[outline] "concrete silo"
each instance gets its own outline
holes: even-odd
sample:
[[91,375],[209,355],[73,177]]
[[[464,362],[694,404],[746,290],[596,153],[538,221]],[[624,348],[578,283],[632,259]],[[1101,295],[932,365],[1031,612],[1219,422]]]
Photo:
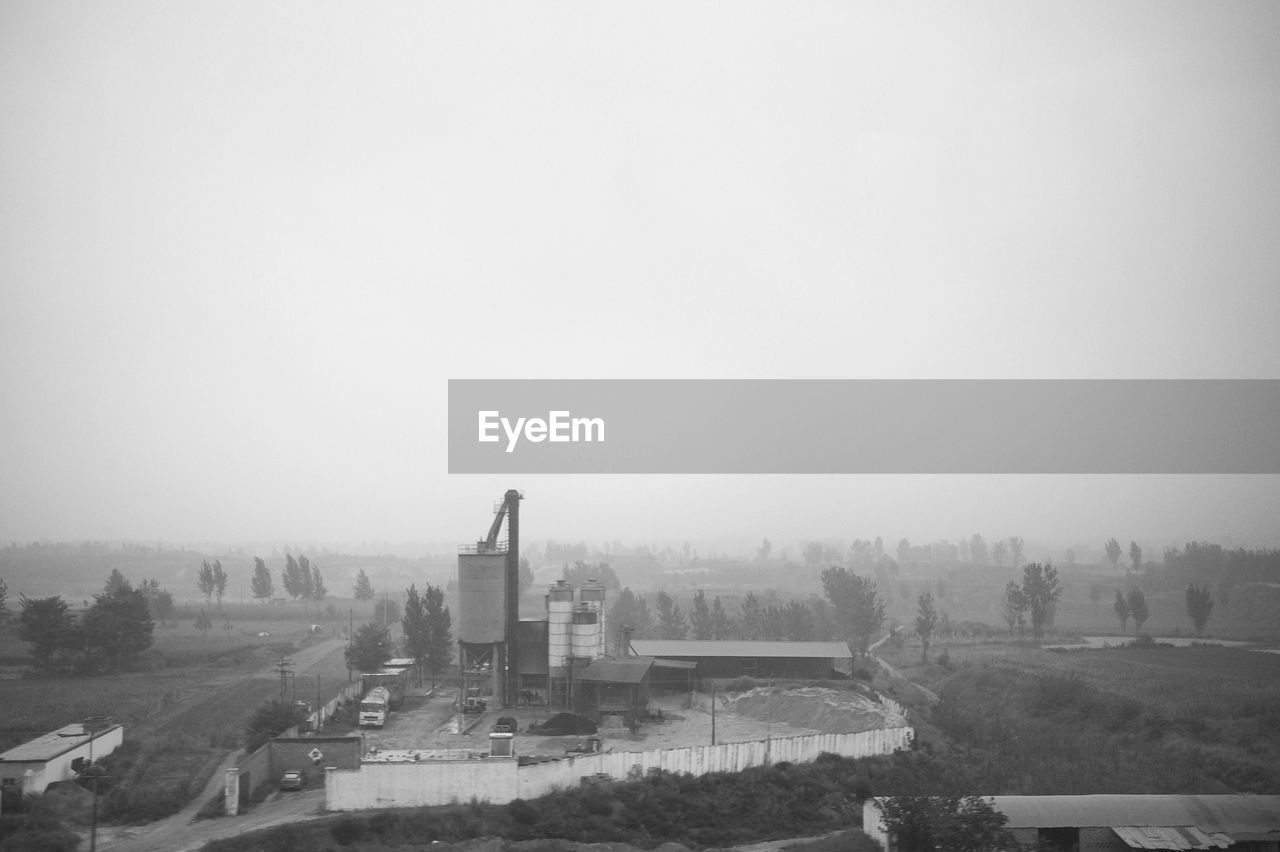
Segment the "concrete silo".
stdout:
[[[459,645],[463,710],[474,709],[477,698],[498,706],[510,706],[518,697],[518,647],[516,636],[518,619],[519,503],[521,496],[518,491],[510,490],[496,509],[495,518],[486,538],[459,549],[458,566]],[[506,541],[497,540],[505,518],[508,536]]]

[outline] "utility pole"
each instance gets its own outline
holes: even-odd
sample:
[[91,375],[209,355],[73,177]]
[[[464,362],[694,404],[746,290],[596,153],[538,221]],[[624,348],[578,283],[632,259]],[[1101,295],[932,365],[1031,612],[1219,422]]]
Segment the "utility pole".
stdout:
[[767,730],[766,744],[764,762],[768,766],[771,761],[771,707],[773,690],[772,683],[772,677],[770,677],[768,691],[766,694],[766,708]]
[[275,669],[280,679],[280,700],[283,702],[286,698],[288,681],[292,674],[291,670],[293,662],[285,658],[282,653]]
[[83,725],[84,729],[89,735],[89,762],[84,771],[93,771],[93,796],[91,818],[90,852],[96,852],[97,805],[98,799],[98,788],[99,774],[93,764],[93,746],[97,733],[109,726],[111,722],[105,717],[94,717],[86,719]]
[[711,683],[711,745],[716,745],[716,693],[714,680]]

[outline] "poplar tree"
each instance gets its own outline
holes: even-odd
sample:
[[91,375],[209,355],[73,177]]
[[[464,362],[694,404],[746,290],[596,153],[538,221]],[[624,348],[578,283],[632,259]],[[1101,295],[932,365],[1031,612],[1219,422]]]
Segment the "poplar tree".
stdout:
[[423,602],[429,627],[428,638],[427,664],[432,676],[433,687],[439,673],[445,670],[453,659],[453,643],[451,629],[451,614],[445,603],[444,591],[440,587],[428,585],[424,591]]
[[251,590],[254,597],[265,602],[273,596],[273,582],[270,572],[267,568],[264,560],[259,557],[254,557],[254,572],[251,582]]

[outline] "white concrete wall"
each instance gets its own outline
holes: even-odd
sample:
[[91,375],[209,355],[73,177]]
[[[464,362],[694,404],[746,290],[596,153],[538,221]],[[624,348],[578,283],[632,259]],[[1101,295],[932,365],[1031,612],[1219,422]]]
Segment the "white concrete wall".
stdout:
[[438,805],[475,800],[502,803],[517,799],[517,761],[512,757],[414,763],[365,763],[355,772],[326,767],[325,808],[332,811],[354,810],[383,807],[409,807]]
[[862,831],[879,844],[882,849],[888,849],[888,833],[884,823],[882,813],[877,803],[880,799],[872,798],[864,802],[862,821]]
[[326,809],[336,811],[383,807],[436,805],[473,799],[501,804],[518,798],[532,799],[561,788],[576,787],[584,776],[603,774],[620,781],[654,769],[700,775],[716,772],[737,772],[767,763],[811,761],[824,752],[857,758],[886,754],[909,747],[913,731],[908,726],[855,733],[824,734],[673,749],[633,752],[613,751],[518,767],[513,759],[500,758],[412,763],[363,763],[357,771],[326,770]]

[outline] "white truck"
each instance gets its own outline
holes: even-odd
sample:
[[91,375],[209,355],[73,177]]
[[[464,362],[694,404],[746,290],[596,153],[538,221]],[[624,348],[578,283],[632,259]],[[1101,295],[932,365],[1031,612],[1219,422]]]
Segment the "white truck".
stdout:
[[379,686],[372,689],[360,702],[359,717],[359,727],[384,727],[390,707],[390,693],[387,688]]

